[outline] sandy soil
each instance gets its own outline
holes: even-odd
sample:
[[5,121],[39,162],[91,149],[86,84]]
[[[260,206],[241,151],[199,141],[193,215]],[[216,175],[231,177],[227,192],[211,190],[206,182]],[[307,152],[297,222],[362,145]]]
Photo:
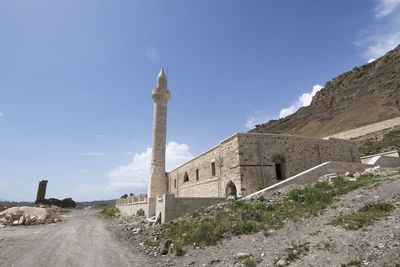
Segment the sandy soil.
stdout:
[[0,228],[0,266],[69,266],[67,267],[79,266],[154,266],[154,261],[141,255],[125,244],[113,238],[111,234],[107,229],[109,225],[109,221],[104,219],[93,210],[79,210],[68,213],[64,223],[33,226],[24,226]]

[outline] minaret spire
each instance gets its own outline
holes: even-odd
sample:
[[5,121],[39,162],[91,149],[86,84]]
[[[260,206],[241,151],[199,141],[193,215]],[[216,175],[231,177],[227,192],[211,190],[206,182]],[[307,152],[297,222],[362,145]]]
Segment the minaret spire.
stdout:
[[167,78],[162,67],[157,78],[157,87],[152,90],[152,97],[154,100],[153,134],[152,141],[152,156],[150,170],[150,175],[148,193],[148,197],[152,197],[161,196],[167,192],[167,179],[165,169],[166,132],[167,118],[167,103],[170,98],[170,92],[167,88]]

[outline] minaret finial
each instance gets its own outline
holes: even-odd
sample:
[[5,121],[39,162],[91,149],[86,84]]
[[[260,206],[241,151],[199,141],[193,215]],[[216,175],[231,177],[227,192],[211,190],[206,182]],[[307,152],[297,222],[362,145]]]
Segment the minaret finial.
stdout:
[[162,67],[158,75],[157,80],[157,88],[165,88],[166,90],[167,86],[167,78],[165,74],[163,66]]

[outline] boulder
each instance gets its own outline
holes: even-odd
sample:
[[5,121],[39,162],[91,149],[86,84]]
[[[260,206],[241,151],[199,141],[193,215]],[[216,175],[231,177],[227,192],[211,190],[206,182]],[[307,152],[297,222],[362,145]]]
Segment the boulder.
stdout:
[[141,217],[145,216],[145,211],[143,209],[139,209],[138,211],[137,209],[136,216],[143,216]]

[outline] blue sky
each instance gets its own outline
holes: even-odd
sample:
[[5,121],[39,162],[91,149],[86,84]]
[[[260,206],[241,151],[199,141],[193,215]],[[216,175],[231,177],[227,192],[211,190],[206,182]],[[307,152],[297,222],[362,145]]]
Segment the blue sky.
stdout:
[[65,0],[61,1],[43,0],[2,0],[0,7],[0,199],[34,201],[39,179],[49,179],[47,197],[63,198],[71,196],[76,200],[110,199],[130,192],[137,193],[146,191],[151,142],[153,103],[151,96],[161,64],[166,68],[171,98],[169,102],[167,140],[167,164],[170,169],[213,146],[233,133],[247,131],[252,125],[285,116],[311,101],[311,97],[331,78],[380,56],[400,43],[400,0],[276,1],[203,1]]

